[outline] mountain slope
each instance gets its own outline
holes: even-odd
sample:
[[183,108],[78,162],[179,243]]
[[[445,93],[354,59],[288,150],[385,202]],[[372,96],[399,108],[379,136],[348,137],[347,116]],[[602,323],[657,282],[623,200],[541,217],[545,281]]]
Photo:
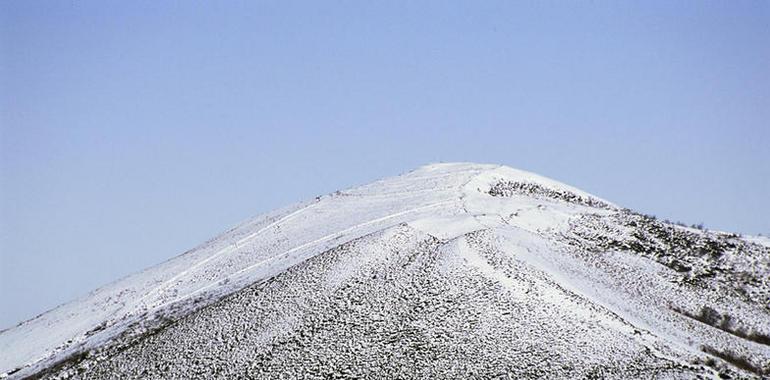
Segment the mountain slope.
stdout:
[[770,371],[770,249],[767,240],[679,227],[634,213],[579,190],[530,173],[493,165],[442,164],[426,166],[404,175],[322,197],[256,218],[175,259],[96,290],[87,296],[0,333],[0,372],[12,377],[93,378],[245,377],[249,378],[404,377],[538,378],[543,377],[629,377],[690,378],[698,376],[760,377]]

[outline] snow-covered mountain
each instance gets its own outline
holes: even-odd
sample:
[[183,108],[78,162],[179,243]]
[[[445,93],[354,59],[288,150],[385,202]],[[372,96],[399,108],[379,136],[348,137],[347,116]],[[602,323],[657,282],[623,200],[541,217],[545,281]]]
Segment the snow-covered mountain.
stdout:
[[682,227],[639,214],[561,183],[530,173],[500,166],[461,163],[429,165],[403,175],[323,196],[257,217],[176,258],[103,287],[0,334],[0,378],[267,378],[684,378],[707,377],[756,378],[770,375],[770,239]]

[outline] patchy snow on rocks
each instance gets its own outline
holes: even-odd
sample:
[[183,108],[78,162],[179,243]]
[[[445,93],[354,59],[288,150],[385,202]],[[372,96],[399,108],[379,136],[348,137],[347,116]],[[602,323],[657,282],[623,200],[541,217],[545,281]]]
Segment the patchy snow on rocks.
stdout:
[[559,182],[508,167],[462,163],[429,165],[405,174],[325,196],[257,217],[174,259],[101,288],[84,297],[0,333],[0,378],[92,379],[245,378],[261,379],[394,378],[760,378],[770,375],[770,244],[761,238],[683,228],[641,215]]

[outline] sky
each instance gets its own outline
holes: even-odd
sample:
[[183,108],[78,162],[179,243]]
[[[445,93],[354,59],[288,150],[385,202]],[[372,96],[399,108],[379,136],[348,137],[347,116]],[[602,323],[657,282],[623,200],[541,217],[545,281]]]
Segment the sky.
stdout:
[[405,172],[427,163],[461,161],[503,164],[548,176],[635,210],[673,220],[747,234],[770,234],[770,1],[576,1],[404,1],[371,2],[351,1],[5,1],[0,2],[0,328],[8,327],[119,278],[169,259],[260,213],[326,193]]

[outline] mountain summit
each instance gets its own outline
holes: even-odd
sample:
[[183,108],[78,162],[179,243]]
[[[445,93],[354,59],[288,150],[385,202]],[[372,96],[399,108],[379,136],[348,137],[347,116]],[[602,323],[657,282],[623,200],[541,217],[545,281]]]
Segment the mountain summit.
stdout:
[[504,166],[457,163],[428,165],[408,173],[314,199],[259,216],[171,260],[118,281],[0,333],[0,378],[154,378],[252,378],[257,379],[326,378],[693,378],[697,377],[758,378],[770,375],[770,239],[684,227],[639,214],[557,181]]

